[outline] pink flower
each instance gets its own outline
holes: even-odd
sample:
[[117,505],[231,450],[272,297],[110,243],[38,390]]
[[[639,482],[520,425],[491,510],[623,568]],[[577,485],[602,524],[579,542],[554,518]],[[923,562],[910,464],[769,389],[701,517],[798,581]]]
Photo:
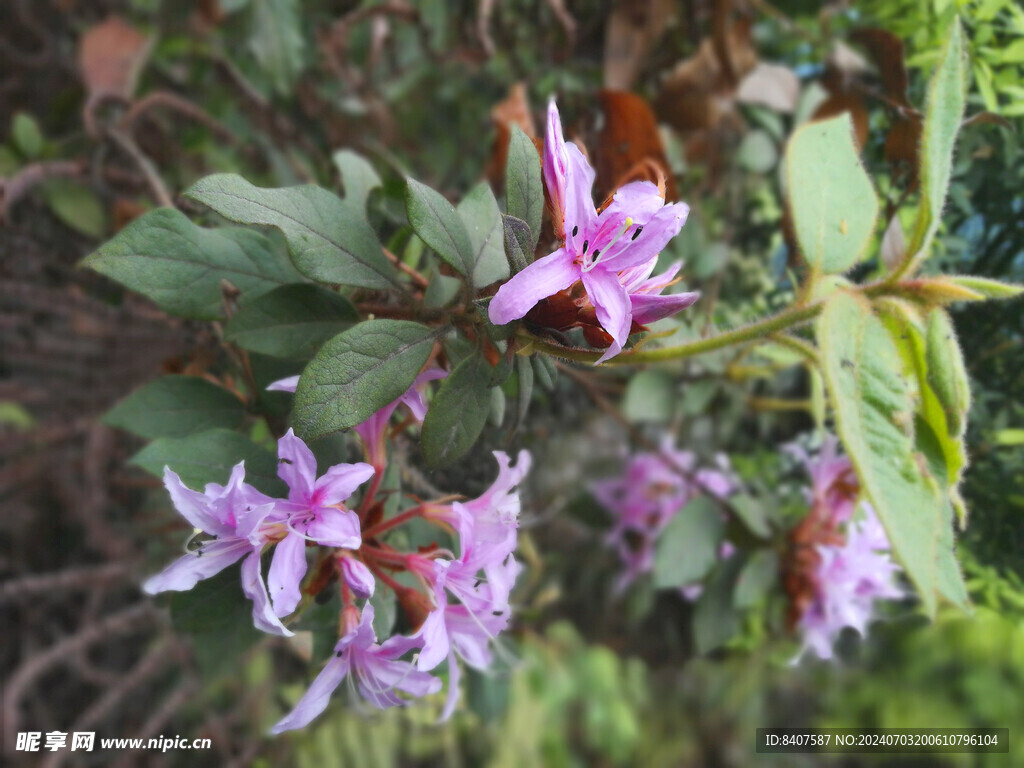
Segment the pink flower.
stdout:
[[593,483],[590,488],[596,500],[612,514],[614,522],[606,541],[617,550],[625,568],[616,585],[617,592],[623,590],[639,576],[653,569],[655,543],[669,523],[693,497],[705,493],[722,498],[734,492],[735,484],[723,460],[720,469],[696,469],[696,456],[691,452],[674,449],[670,439],[664,442],[660,451],[634,454],[627,462],[622,475]]
[[901,569],[891,558],[888,538],[872,507],[864,501],[860,506],[864,517],[848,524],[845,543],[841,545],[818,545],[820,562],[815,575],[816,587],[814,596],[798,623],[803,636],[805,650],[809,649],[823,659],[831,658],[833,643],[844,627],[851,627],[863,636],[872,615],[876,600],[903,598],[903,592],[895,583],[894,577]]
[[324,546],[357,549],[361,546],[360,522],[356,514],[343,506],[343,502],[363,483],[375,473],[373,467],[364,463],[335,465],[318,479],[316,459],[306,444],[290,430],[278,442],[279,461],[278,474],[290,487],[288,500],[276,502],[276,510],[283,515],[285,534],[277,545],[269,570],[267,583],[277,616],[285,616],[293,611],[301,598],[300,584],[307,570],[305,551],[307,540]]
[[333,692],[347,676],[354,680],[359,693],[373,706],[380,709],[407,704],[406,700],[398,696],[397,691],[403,691],[417,697],[435,693],[441,689],[441,680],[415,668],[410,662],[398,660],[402,655],[419,645],[417,640],[397,635],[378,646],[372,625],[374,614],[373,606],[368,603],[363,607],[358,626],[354,626],[354,607],[345,609],[346,632],[336,645],[332,657],[291,712],[273,727],[272,733],[276,734],[305,726],[324,711]]
[[652,295],[670,283],[678,267],[657,278],[648,279],[660,252],[685,223],[689,208],[685,203],[666,204],[656,185],[648,181],[628,183],[616,192],[612,201],[599,215],[590,196],[595,173],[576,145],[565,143],[557,109],[553,100],[549,104],[548,123],[543,160],[543,175],[555,214],[556,231],[563,243],[558,250],[532,263],[501,286],[489,305],[490,322],[500,326],[523,317],[539,302],[581,281],[602,328],[611,336],[611,344],[598,363],[611,358],[623,348],[634,322],[642,323],[665,317],[695,302],[697,293],[677,294],[663,297]]
[[143,590],[150,594],[166,591],[186,591],[193,588],[197,582],[213,576],[243,557],[241,572],[243,591],[253,602],[253,624],[262,631],[285,636],[292,635],[272,609],[261,571],[261,554],[264,548],[278,538],[282,514],[276,510],[276,501],[244,483],[244,461],[234,466],[228,485],[208,484],[203,494],[185,487],[176,473],[165,467],[164,482],[176,509],[196,529],[213,537],[203,542],[143,584]]

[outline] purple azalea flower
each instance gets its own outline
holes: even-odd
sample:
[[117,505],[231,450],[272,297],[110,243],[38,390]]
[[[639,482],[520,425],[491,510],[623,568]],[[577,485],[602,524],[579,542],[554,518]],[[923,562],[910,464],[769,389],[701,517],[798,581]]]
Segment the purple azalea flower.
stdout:
[[614,524],[607,537],[607,543],[617,549],[624,568],[616,583],[616,591],[621,592],[639,576],[653,569],[655,543],[670,522],[692,498],[703,492],[722,499],[734,492],[736,486],[724,457],[719,458],[719,469],[696,468],[696,457],[692,452],[676,450],[667,439],[659,451],[634,454],[628,461],[623,475],[592,483],[591,490],[595,499],[613,515]]
[[670,282],[678,268],[652,280],[648,279],[659,253],[684,225],[689,209],[685,203],[666,204],[657,186],[649,181],[627,183],[616,192],[611,203],[598,215],[591,196],[595,173],[576,145],[564,141],[557,109],[553,100],[549,103],[547,132],[542,165],[545,182],[555,215],[556,230],[563,244],[558,250],[532,263],[500,287],[489,306],[490,321],[499,326],[523,317],[540,301],[581,281],[601,325],[613,341],[598,363],[611,358],[623,348],[634,322],[651,322],[694,303],[697,293],[660,297],[652,295]]
[[457,656],[476,669],[485,669],[490,666],[492,659],[489,643],[508,625],[510,614],[506,594],[503,608],[487,607],[488,598],[480,593],[480,587],[463,584],[455,587],[455,593],[467,596],[469,601],[458,604],[447,602],[448,574],[461,571],[460,564],[442,560],[434,560],[435,580],[434,597],[436,608],[428,616],[415,636],[422,640],[423,646],[417,660],[417,668],[423,671],[431,670],[447,658],[449,674],[449,691],[440,720],[447,720],[453,712],[459,696],[459,684],[461,673]]
[[362,608],[362,614],[357,627],[351,616],[355,608],[347,608],[345,612],[347,631],[334,648],[334,654],[292,711],[272,728],[272,733],[276,734],[305,726],[324,711],[333,692],[347,676],[354,681],[361,695],[373,706],[382,709],[407,703],[395,692],[401,690],[418,697],[438,692],[442,685],[441,680],[415,668],[410,662],[398,660],[403,654],[420,645],[418,641],[404,636],[394,636],[381,645],[377,644],[372,624],[374,617],[374,607],[368,603]]
[[286,533],[277,545],[269,570],[267,581],[275,612],[279,617],[292,613],[301,598],[300,583],[307,570],[305,551],[307,540],[325,546],[357,550],[361,544],[360,522],[357,515],[342,504],[357,488],[374,474],[374,468],[364,463],[335,465],[318,479],[316,459],[306,444],[290,430],[278,442],[278,475],[289,487],[288,501],[277,501],[276,510],[282,514]]
[[375,581],[369,568],[360,560],[344,552],[340,559],[341,571],[344,581],[357,597],[364,598],[370,598],[375,592]]
[[808,501],[814,509],[826,510],[828,519],[833,526],[849,521],[855,511],[860,494],[860,486],[851,461],[848,456],[839,454],[839,440],[833,435],[827,435],[816,457],[812,458],[802,446],[791,444],[784,446],[785,450],[803,462],[811,479],[811,487],[808,493]]
[[845,543],[841,545],[818,545],[817,549],[820,559],[815,575],[815,592],[798,625],[804,637],[804,650],[811,650],[823,659],[831,659],[833,642],[844,627],[851,627],[863,636],[871,617],[875,600],[903,598],[903,592],[895,583],[894,576],[901,569],[891,558],[888,538],[872,507],[867,502],[861,502],[862,518],[848,523]]
[[244,557],[241,570],[243,590],[254,603],[253,616],[255,626],[263,631],[284,636],[292,635],[271,608],[267,590],[262,579],[260,557],[265,546],[279,537],[281,513],[277,511],[275,501],[244,483],[244,461],[233,468],[228,485],[208,484],[203,493],[190,489],[182,483],[178,475],[165,466],[164,483],[178,512],[198,530],[215,538],[202,543],[143,584],[143,590],[152,595],[164,591],[188,591],[199,581],[211,577]]

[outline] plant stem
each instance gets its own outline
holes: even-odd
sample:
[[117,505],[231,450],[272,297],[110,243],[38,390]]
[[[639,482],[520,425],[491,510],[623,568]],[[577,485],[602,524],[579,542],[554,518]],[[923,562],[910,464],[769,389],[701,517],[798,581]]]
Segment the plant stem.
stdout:
[[396,527],[400,526],[409,520],[422,516],[425,506],[421,504],[414,507],[379,523],[363,531],[362,536],[363,540],[368,541],[373,539],[383,533]]

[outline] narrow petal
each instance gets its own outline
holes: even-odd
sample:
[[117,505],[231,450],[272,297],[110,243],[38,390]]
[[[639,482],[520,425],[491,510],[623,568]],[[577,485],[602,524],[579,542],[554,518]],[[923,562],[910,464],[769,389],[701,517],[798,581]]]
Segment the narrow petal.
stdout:
[[595,175],[594,170],[575,144],[565,145],[569,163],[569,172],[566,182],[564,215],[566,248],[573,253],[581,253],[583,241],[598,227],[598,216],[593,202],[592,191]]
[[631,294],[641,289],[653,271],[657,264],[659,258],[655,257],[643,264],[623,270],[619,272],[619,279],[626,291]]
[[423,390],[429,381],[441,379],[447,377],[448,372],[438,367],[432,367],[419,374],[410,388],[400,399],[409,409],[415,419],[421,423],[425,418],[427,407],[423,397]]
[[306,535],[321,545],[355,550],[361,546],[361,531],[358,517],[353,511],[327,507],[320,509],[316,519],[308,525],[305,531]]
[[349,671],[350,667],[349,656],[343,653],[332,657],[291,712],[272,728],[271,733],[278,734],[284,731],[303,727],[321,714],[326,708],[332,695]]
[[333,466],[321,477],[315,482],[313,495],[314,507],[329,506],[341,503],[348,499],[358,487],[374,475],[374,469],[370,464],[364,463],[342,464]]
[[643,294],[635,293],[630,295],[633,321],[641,325],[645,325],[670,316],[690,306],[700,298],[700,292],[689,292],[685,293],[662,295]]
[[460,696],[461,668],[454,652],[448,653],[448,669],[449,673],[448,680],[449,689],[443,709],[438,722],[444,722],[448,720],[453,713]]
[[602,361],[618,353],[627,340],[632,321],[631,306],[628,295],[620,283],[616,274],[599,267],[583,273],[583,283],[591,302],[596,310],[597,316],[602,326],[614,339],[614,343],[605,354]]
[[514,320],[521,318],[541,300],[569,287],[580,278],[580,270],[567,250],[562,248],[532,263],[501,286],[493,298],[489,306],[489,318],[494,325],[504,325]]
[[300,378],[299,374],[294,376],[288,377],[275,381],[266,387],[266,391],[278,391],[294,393],[296,390]]
[[429,614],[417,634],[422,639],[423,647],[416,661],[418,669],[425,671],[430,670],[440,664],[450,652],[451,646],[445,621],[445,613],[447,605],[441,605]]
[[289,637],[294,634],[283,625],[272,609],[265,585],[262,578],[261,569],[260,550],[254,550],[242,563],[241,572],[243,592],[253,601],[253,621],[256,628],[267,633]]
[[308,446],[290,430],[278,441],[278,475],[289,487],[289,500],[298,503],[305,502],[309,500],[313,492],[317,469],[316,460]]
[[[627,289],[631,293],[637,292],[642,293],[658,293],[665,287],[674,280],[682,265],[683,261],[677,260],[670,265],[664,272],[657,276],[647,279],[647,275],[642,279],[634,290]],[[658,259],[654,259],[650,262],[651,270],[646,274],[649,276]],[[626,286],[626,280],[622,281]]]
[[565,189],[568,172],[568,162],[559,114],[554,98],[549,101],[545,141],[542,160],[542,168],[544,180],[552,206],[555,220],[554,225],[556,237],[562,238],[563,234],[565,199]]
[[285,616],[293,612],[301,599],[300,584],[308,568],[305,553],[305,541],[301,535],[293,532],[289,534],[276,545],[268,574],[267,585],[276,616]]
[[211,507],[211,499],[202,493],[193,490],[184,485],[177,474],[168,467],[164,468],[163,484],[167,490],[176,509],[193,527],[213,535],[222,536],[233,534],[233,530],[220,519]]
[[238,560],[253,549],[246,539],[231,538],[224,540],[216,540],[205,543],[196,550],[181,557],[172,563],[160,573],[146,580],[141,588],[150,595],[165,591],[186,591],[191,589],[200,581],[211,577]]

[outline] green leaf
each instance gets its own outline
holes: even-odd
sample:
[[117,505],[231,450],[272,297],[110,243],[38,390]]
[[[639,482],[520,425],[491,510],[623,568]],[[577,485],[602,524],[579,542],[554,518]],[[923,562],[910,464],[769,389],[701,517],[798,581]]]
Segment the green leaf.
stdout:
[[475,253],[465,226],[455,209],[442,195],[429,187],[411,178],[407,178],[406,197],[406,211],[412,228],[422,240],[459,273],[470,278],[473,274]]
[[914,402],[899,352],[883,323],[864,299],[845,291],[838,291],[827,301],[817,329],[827,389],[835,409],[838,432],[856,470],[864,491],[887,532],[894,551],[918,590],[928,615],[934,615],[936,603],[938,541],[943,527],[943,493],[925,465],[925,458],[916,452],[913,424]]
[[878,211],[878,203],[873,186],[860,161],[853,137],[853,129],[849,115],[845,113],[837,117],[804,125],[795,132],[787,147],[785,159],[786,181],[786,196],[799,246],[804,258],[813,269],[826,274],[845,272],[861,259],[872,235]]
[[539,154],[533,142],[518,126],[513,124],[511,130],[506,169],[506,193],[508,214],[525,222],[529,228],[530,236],[528,252],[533,253],[538,241],[545,201],[541,177],[541,164]]
[[245,415],[243,402],[237,397],[223,388],[197,376],[165,376],[141,387],[120,402],[103,417],[104,423],[150,439],[165,437],[182,437],[195,433],[217,428],[234,429],[241,425]]
[[11,137],[15,146],[24,158],[28,160],[36,159],[42,151],[44,142],[43,136],[37,123],[33,116],[25,112],[17,112],[11,122]]
[[463,360],[442,383],[432,401],[423,424],[421,440],[424,456],[431,466],[439,467],[448,465],[464,455],[475,443],[485,424],[490,408],[490,393],[492,369],[482,354],[476,353]]
[[698,653],[705,654],[725,644],[736,634],[740,627],[740,617],[733,604],[733,596],[741,558],[735,557],[722,563],[715,570],[697,601],[694,611],[693,625],[694,641]]
[[531,358],[534,364],[534,370],[537,379],[543,388],[549,392],[554,391],[557,381],[557,377],[558,371],[553,360],[545,355],[533,355]]
[[1024,286],[1017,284],[1007,283],[992,279],[973,276],[957,275],[953,276],[947,276],[947,280],[961,287],[979,294],[987,299],[1000,299],[1015,298],[1024,292]]
[[661,370],[644,370],[631,377],[627,385],[621,409],[624,417],[632,423],[637,423],[647,421],[667,423],[671,418],[677,398],[675,380],[670,374]]
[[720,509],[713,499],[706,496],[697,496],[673,517],[656,543],[653,573],[653,580],[656,588],[680,587],[701,580],[718,561],[719,548],[724,534],[724,523]]
[[425,307],[435,309],[447,306],[455,300],[462,286],[462,281],[458,278],[441,274],[436,268],[432,268],[423,299]]
[[97,239],[103,238],[107,230],[107,218],[105,209],[100,199],[92,189],[85,185],[61,179],[54,179],[42,185],[42,191],[48,204],[59,219],[73,229],[89,237]]
[[302,374],[295,397],[294,420],[296,431],[307,440],[313,440],[359,424],[406,392],[429,358],[437,332],[424,326],[408,321],[378,319],[365,321],[341,333],[324,344]]
[[927,317],[927,344],[926,348],[927,380],[935,394],[946,417],[947,433],[952,437],[961,437],[966,429],[966,419],[970,404],[971,395],[966,368],[951,319],[942,308],[933,308]]
[[305,44],[302,36],[299,0],[250,0],[250,11],[251,29],[249,46],[258,63],[269,77],[276,91],[282,95],[290,95],[292,87],[303,67]]
[[382,186],[382,181],[373,166],[362,156],[350,150],[337,150],[333,155],[333,160],[340,174],[345,195],[344,202],[358,209],[365,217],[367,209],[367,202],[372,191]]
[[769,539],[772,533],[765,501],[745,494],[735,494],[729,498],[729,506],[752,534],[763,539]]
[[200,490],[208,483],[226,483],[234,466],[241,461],[245,461],[245,481],[267,494],[280,496],[287,491],[277,474],[277,457],[238,432],[216,429],[179,438],[162,437],[151,443],[131,458],[130,462],[158,477],[163,477],[164,466],[168,466],[179,475],[183,483],[191,488]]
[[258,188],[236,174],[218,174],[204,177],[186,192],[186,196],[203,203],[231,221],[277,227],[285,235],[296,267],[304,275],[319,282],[382,289],[397,285],[397,273],[385,257],[375,233],[365,220],[365,213],[341,200],[328,190],[312,185],[274,189]]
[[358,312],[348,299],[334,292],[313,284],[294,284],[279,287],[243,305],[225,326],[225,339],[247,350],[272,356],[295,359],[309,359],[323,343],[360,320]]
[[161,208],[145,214],[84,260],[83,264],[150,298],[170,314],[196,319],[213,320],[223,316],[222,281],[226,280],[242,292],[243,299],[255,297],[285,283],[295,282],[301,278],[290,265],[275,252],[269,240],[257,232],[234,228],[210,230],[198,227],[175,209]]
[[951,33],[929,85],[922,134],[920,181],[921,199],[917,217],[907,248],[907,261],[897,269],[897,274],[903,274],[916,262],[926,256],[932,240],[937,232],[950,181],[956,139],[966,104],[967,78],[967,65],[960,22],[956,18],[952,25]]
[[469,236],[474,258],[473,283],[478,286],[486,286],[498,281],[508,280],[509,269],[504,250],[503,225],[500,211],[492,191],[486,182],[481,182],[466,195],[456,208]]
[[510,215],[503,215],[504,241],[505,254],[512,275],[516,274],[526,268],[532,260],[533,250],[528,246],[531,238],[529,226],[522,220]]
[[171,616],[175,629],[190,636],[192,640],[194,657],[202,673],[213,680],[241,663],[243,652],[265,637],[252,626],[252,604],[245,596],[242,590],[238,564],[236,564],[207,579],[201,581],[189,591],[172,593],[170,599]]
[[779,557],[773,549],[763,548],[755,551],[745,563],[737,579],[733,599],[734,606],[739,609],[752,608],[758,604],[769,594],[774,590],[779,578]]

